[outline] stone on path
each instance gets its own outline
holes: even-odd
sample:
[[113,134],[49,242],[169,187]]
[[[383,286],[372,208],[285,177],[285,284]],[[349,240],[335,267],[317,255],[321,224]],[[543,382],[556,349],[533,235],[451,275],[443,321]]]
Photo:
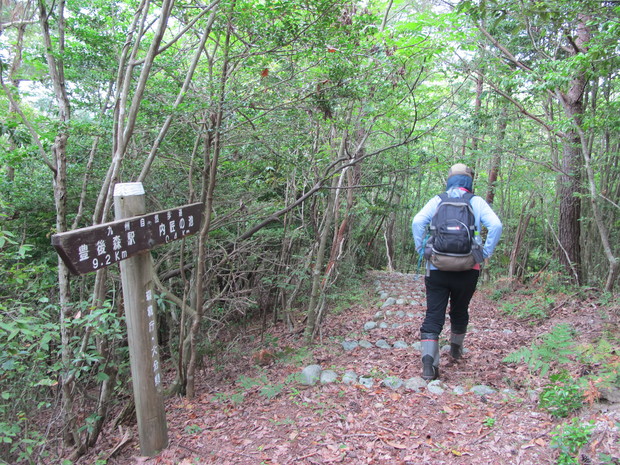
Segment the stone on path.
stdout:
[[302,370],[300,378],[300,382],[301,384],[310,386],[314,385],[319,381],[322,369],[320,365],[309,365]]
[[358,347],[359,345],[360,344],[356,341],[343,341],[341,344],[344,350],[347,351],[351,351]]
[[326,370],[321,372],[320,376],[320,380],[321,384],[328,384],[336,382],[338,378],[338,376],[336,372],[332,370]]
[[620,389],[612,385],[610,386],[601,386],[600,389],[601,398],[606,400],[611,403],[620,403]]
[[382,384],[387,387],[393,390],[397,390],[398,389],[404,384],[402,380],[399,378],[395,376],[389,376],[389,377],[383,380]]
[[419,377],[414,377],[405,381],[404,384],[405,389],[409,391],[419,392],[427,386],[427,383],[423,378]]
[[488,386],[484,385],[476,385],[471,388],[470,391],[478,395],[482,396],[489,395],[493,394],[497,392],[496,390]]
[[395,298],[391,297],[385,301],[381,307],[382,308],[383,308],[394,305],[397,302]]
[[405,341],[399,340],[400,341],[396,341],[393,345],[394,348],[401,349],[405,349],[409,347],[407,343]]
[[366,323],[365,322],[364,329],[366,331],[370,331],[376,328],[377,327],[377,323],[374,321],[370,321]]
[[349,371],[346,371],[342,378],[342,382],[347,385],[354,384],[356,383],[358,379],[357,374],[353,371],[351,370],[347,370]]
[[465,390],[462,386],[457,386],[453,389],[453,393],[460,396],[460,395],[464,395],[466,391]]
[[385,349],[389,349],[391,348],[390,344],[386,341],[382,339],[379,339],[375,344],[378,348]]
[[433,380],[428,383],[427,388],[428,391],[434,394],[439,395],[443,394],[445,391],[446,386],[445,385],[441,380]]
[[359,341],[359,346],[366,349],[369,349],[374,347],[372,343],[366,340],[363,340]]
[[370,377],[364,376],[360,376],[358,380],[359,384],[360,384],[367,388],[372,388],[374,385],[374,379]]

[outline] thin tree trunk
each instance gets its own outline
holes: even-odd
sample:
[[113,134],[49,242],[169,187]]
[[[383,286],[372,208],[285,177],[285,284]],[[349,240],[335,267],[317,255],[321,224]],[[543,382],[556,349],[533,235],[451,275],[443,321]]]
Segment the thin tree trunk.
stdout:
[[385,227],[384,237],[386,249],[387,267],[387,271],[394,272],[394,255],[395,251],[394,242],[394,233],[397,215],[396,214],[396,209],[400,203],[401,199],[399,194],[395,192],[397,182],[396,178],[392,183],[392,192],[390,204],[392,209],[388,215]]
[[[174,0],[164,0],[159,8],[158,26],[153,36],[145,59],[140,62],[141,70],[139,78],[134,83],[133,72],[137,64],[137,56],[142,39],[146,36],[145,25],[149,19],[149,10],[150,2],[147,0],[141,4],[144,8],[136,12],[132,31],[129,35],[120,60],[117,85],[118,93],[116,100],[114,124],[114,146],[112,160],[98,198],[94,216],[94,223],[104,222],[112,204],[114,184],[118,181],[121,165],[126,153],[129,142],[133,136],[135,126],[144,93],[155,59],[160,51],[159,47],[166,31]],[[129,51],[134,34],[136,38],[130,54]],[[130,93],[133,88],[133,95],[130,99]]]
[[503,144],[505,137],[508,121],[507,108],[504,104],[501,109],[501,113],[498,125],[498,133],[496,145],[493,150],[493,155],[489,171],[488,188],[486,200],[491,206],[494,202],[498,177],[501,164],[503,148]]
[[[52,158],[54,166],[54,177],[53,182],[56,213],[56,233],[65,232],[67,228],[67,163],[66,152],[69,135],[68,130],[68,123],[71,117],[69,101],[65,86],[63,57],[64,49],[64,28],[65,24],[64,11],[65,4],[64,0],[59,1],[56,12],[58,28],[57,35],[57,50],[53,46],[48,19],[49,15],[44,0],[38,0],[39,18],[44,43],[46,50],[46,57],[49,73],[53,86],[58,113],[59,127],[63,128],[56,134],[52,150]],[[70,344],[71,334],[69,322],[72,318],[69,271],[59,256],[58,261],[58,272],[61,344],[61,352],[64,368],[61,378],[62,388],[62,399],[61,414],[63,421],[63,439],[66,446],[80,446],[79,435],[75,427],[75,418],[73,410],[73,386],[74,380]]]
[[158,135],[152,146],[148,157],[144,164],[141,172],[138,178],[138,182],[143,182],[150,170],[152,164],[158,152],[160,146],[167,133],[170,126],[175,116],[174,112],[183,101],[187,91],[192,81],[193,76],[203,52],[206,41],[209,36],[213,23],[216,17],[216,10],[214,10],[209,19],[207,26],[203,32],[201,39],[190,67],[186,74],[184,82],[179,91],[176,99],[172,107],[171,113],[166,119],[160,130]]
[[[323,274],[323,266],[325,259],[325,254],[333,220],[335,215],[336,201],[338,194],[338,186],[341,181],[342,173],[341,175],[332,177],[332,188],[328,197],[323,224],[319,236],[319,240],[314,263],[312,269],[312,285],[309,303],[307,309],[307,322],[305,330],[305,339],[307,343],[311,343],[316,328],[318,305],[319,305],[321,289],[321,278]],[[345,150],[346,145],[347,133],[346,128],[341,138],[341,143],[335,158],[340,159]]]
[[[193,398],[195,394],[195,375],[197,360],[197,345],[204,307],[205,257],[207,240],[211,225],[213,206],[213,197],[217,176],[219,157],[223,143],[221,139],[222,135],[222,125],[230,60],[229,56],[230,48],[230,41],[233,25],[229,19],[223,51],[222,73],[218,98],[218,106],[215,116],[213,147],[213,156],[209,164],[205,163],[205,167],[209,167],[209,172],[205,194],[205,203],[203,225],[200,232],[198,243],[196,278],[196,313],[190,329],[190,348],[187,368],[186,391],[188,398]],[[211,142],[211,138],[207,135],[205,143],[205,152],[208,163]],[[234,10],[234,1],[231,6],[230,15]]]
[[531,211],[535,205],[535,199],[531,198],[529,208],[527,202],[523,205],[517,229],[513,239],[513,246],[510,255],[510,259],[508,276],[511,280],[518,276],[517,270],[519,254],[523,244],[532,215]]

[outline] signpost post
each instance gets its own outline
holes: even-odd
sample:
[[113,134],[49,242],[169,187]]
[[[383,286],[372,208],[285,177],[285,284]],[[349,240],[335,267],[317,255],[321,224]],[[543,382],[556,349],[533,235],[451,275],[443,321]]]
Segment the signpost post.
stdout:
[[52,236],[52,243],[67,266],[75,274],[83,274],[119,262],[125,308],[134,396],[140,441],[141,454],[151,457],[168,446],[168,442],[156,325],[156,303],[154,299],[152,259],[150,251],[154,246],[182,238],[199,231],[203,205],[199,203],[145,215],[144,189],[141,183],[120,183],[115,186],[114,199],[116,221],[58,234]]

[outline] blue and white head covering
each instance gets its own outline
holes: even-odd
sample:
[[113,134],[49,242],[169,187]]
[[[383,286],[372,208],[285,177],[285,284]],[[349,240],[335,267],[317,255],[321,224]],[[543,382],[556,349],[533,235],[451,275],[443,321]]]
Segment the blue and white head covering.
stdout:
[[473,170],[466,165],[461,163],[457,163],[451,167],[448,173],[448,178],[446,187],[446,191],[452,188],[459,187],[464,188],[473,193]]

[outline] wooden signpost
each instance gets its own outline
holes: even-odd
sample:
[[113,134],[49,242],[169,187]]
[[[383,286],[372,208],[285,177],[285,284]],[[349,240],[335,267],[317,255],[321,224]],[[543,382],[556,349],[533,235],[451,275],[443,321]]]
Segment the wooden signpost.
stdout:
[[155,246],[183,238],[198,231],[201,223],[203,204],[197,203],[151,214],[145,214],[144,190],[141,183],[120,183],[115,186],[114,199],[116,221],[52,235],[52,243],[68,268],[76,275],[95,271],[103,267],[119,262],[125,308],[134,396],[140,441],[141,454],[151,457],[168,446],[168,442],[156,325],[152,261],[150,250]]

